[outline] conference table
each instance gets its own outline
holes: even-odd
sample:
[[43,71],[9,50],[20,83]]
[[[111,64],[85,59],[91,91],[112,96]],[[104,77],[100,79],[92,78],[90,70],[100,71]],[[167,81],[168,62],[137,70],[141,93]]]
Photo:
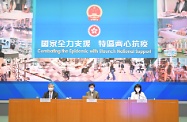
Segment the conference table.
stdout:
[[118,100],[114,99],[108,100],[94,100],[84,99],[80,100],[72,99],[63,99],[53,100],[45,102],[40,99],[9,99],[9,122],[178,122],[179,118],[178,101],[176,100],[148,100],[143,102],[134,100]]
[[20,10],[13,10],[15,11],[2,13],[0,15],[0,19],[16,19],[14,20],[29,18],[33,18],[33,14],[31,13],[25,13]]
[[170,24],[172,27],[171,26],[172,30],[175,30],[173,31],[178,30],[179,30],[183,29],[187,27],[187,17],[182,18],[184,17],[180,18],[174,18],[162,19],[158,19],[158,22],[159,30],[163,28],[164,28],[168,27],[165,25]]
[[159,31],[159,36],[160,36],[167,39],[174,39],[172,38],[177,39],[187,39],[187,36],[184,36],[176,34],[177,30],[173,30],[175,31]]
[[186,18],[187,16],[186,14],[174,13],[170,13],[164,12],[162,13],[158,13],[157,17],[160,19],[168,19],[181,18]]

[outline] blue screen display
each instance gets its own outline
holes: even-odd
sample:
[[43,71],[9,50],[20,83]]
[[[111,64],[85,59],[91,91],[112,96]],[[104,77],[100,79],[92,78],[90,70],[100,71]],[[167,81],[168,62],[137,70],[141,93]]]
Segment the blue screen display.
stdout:
[[155,0],[143,0],[139,1],[125,0],[120,0],[102,1],[98,0],[94,1],[90,0],[85,1],[75,0],[57,0],[55,1],[35,1],[34,6],[34,13],[33,52],[33,56],[37,58],[48,58],[67,57],[72,58],[91,57],[104,58],[109,57],[124,58],[157,58],[157,28],[156,7]]

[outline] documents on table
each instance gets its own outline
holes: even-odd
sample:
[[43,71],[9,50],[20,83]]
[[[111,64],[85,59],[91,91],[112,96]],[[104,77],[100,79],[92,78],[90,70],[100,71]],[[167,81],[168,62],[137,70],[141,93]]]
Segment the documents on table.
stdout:
[[97,99],[87,99],[87,102],[97,102]]
[[40,102],[51,102],[51,99],[49,98],[40,98]]
[[137,103],[147,103],[147,99],[139,99],[138,98]]

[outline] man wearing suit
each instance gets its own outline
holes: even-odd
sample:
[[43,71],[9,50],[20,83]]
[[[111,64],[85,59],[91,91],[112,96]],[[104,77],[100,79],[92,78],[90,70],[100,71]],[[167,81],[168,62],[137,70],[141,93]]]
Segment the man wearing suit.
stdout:
[[178,0],[178,2],[176,4],[174,11],[176,13],[180,13],[184,11],[187,11],[187,4],[186,0]]
[[92,97],[94,99],[99,99],[99,93],[93,89],[95,89],[95,84],[91,83],[90,85],[89,83],[89,90],[86,94],[86,96]]
[[54,86],[51,82],[48,86],[48,91],[45,93],[44,94],[43,98],[57,99],[58,99],[58,93],[54,91]]
[[[32,0],[10,0],[9,12],[11,12],[13,10],[13,6],[16,6],[15,10],[21,10],[26,13],[29,13],[30,11],[31,6],[32,2]],[[25,7],[26,5],[27,9],[25,11]]]

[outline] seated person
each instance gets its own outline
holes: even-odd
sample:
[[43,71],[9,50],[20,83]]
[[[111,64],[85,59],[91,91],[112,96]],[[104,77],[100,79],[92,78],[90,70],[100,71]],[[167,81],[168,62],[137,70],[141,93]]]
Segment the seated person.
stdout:
[[110,71],[107,76],[106,80],[113,80],[113,75]]
[[175,80],[175,74],[173,66],[170,64],[169,64],[166,69],[166,72],[164,74],[164,81],[174,82]]
[[51,82],[48,86],[48,91],[45,93],[44,94],[43,98],[57,99],[58,99],[58,93],[54,91],[54,86]]
[[[31,5],[32,1],[30,0],[19,0],[21,1],[17,0],[11,0],[10,3],[9,12],[10,12],[15,9],[17,10],[21,10],[21,8],[23,12],[28,13],[30,12]],[[26,6],[26,10],[25,8]]]
[[182,82],[187,82],[187,68],[184,64],[184,66],[182,66],[182,70],[180,80]]
[[95,86],[96,85],[92,83],[90,84],[89,85],[89,90],[86,94],[86,96],[88,96],[94,99],[99,99],[99,93],[98,92],[94,90]]
[[187,27],[183,28],[177,31],[176,34],[183,36],[186,36],[187,34]]
[[184,0],[178,0],[178,2],[176,4],[174,11],[175,13],[179,13],[187,11],[187,2]]
[[16,1],[14,0],[10,0],[10,3],[8,11],[11,12],[13,10],[15,10],[16,6]]
[[153,73],[153,71],[147,71],[144,75],[143,77],[145,82],[154,82],[155,81],[155,77]]
[[129,99],[134,100],[143,99],[147,99],[145,95],[142,91],[142,88],[140,84],[136,84],[134,87],[134,92],[131,93],[131,98]]
[[[30,12],[32,0],[22,0],[22,11],[26,13],[29,13]],[[26,10],[25,8],[26,5]]]
[[3,5],[3,0],[0,0],[1,9],[4,14],[5,11]]

